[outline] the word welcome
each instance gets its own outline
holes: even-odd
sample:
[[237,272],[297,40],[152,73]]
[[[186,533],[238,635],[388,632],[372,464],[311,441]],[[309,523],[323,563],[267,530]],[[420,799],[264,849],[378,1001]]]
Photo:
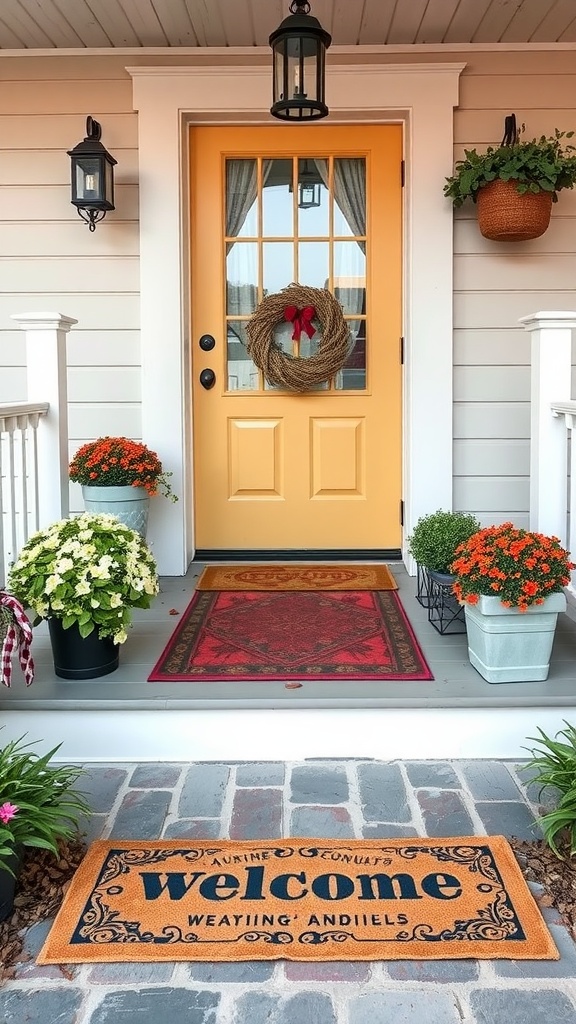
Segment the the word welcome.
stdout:
[[270,896],[282,901],[295,901],[303,899],[311,891],[318,899],[330,901],[344,900],[353,896],[360,900],[420,900],[425,895],[437,900],[450,900],[458,898],[462,893],[461,883],[456,876],[444,873],[429,873],[418,882],[409,874],[400,872],[392,875],[383,873],[348,875],[333,872],[317,875],[309,883],[305,872],[279,874],[265,880],[265,867],[251,866],[245,869],[245,877],[241,880],[235,875],[227,873],[208,874],[204,872],[140,872],[146,900],[157,900],[165,891],[170,900],[180,900],[189,894],[195,895],[196,890],[204,900],[220,902],[236,898],[247,901],[264,900]]

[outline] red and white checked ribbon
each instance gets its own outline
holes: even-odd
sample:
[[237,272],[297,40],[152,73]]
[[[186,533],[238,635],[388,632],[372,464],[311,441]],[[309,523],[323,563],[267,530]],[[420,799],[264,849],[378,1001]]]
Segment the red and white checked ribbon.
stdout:
[[[17,645],[20,665],[24,675],[27,687],[34,681],[34,664],[31,654],[30,647],[32,640],[32,628],[21,604],[12,596],[0,590],[0,620],[1,680],[4,685],[10,688],[12,675],[12,655]],[[2,609],[8,610],[8,615],[2,615]]]

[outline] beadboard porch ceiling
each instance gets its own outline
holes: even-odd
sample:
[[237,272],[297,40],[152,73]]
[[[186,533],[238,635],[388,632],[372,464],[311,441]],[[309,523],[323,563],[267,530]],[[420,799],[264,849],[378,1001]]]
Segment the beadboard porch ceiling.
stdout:
[[[269,34],[288,13],[289,0],[2,0],[0,7],[0,50],[9,49],[266,46]],[[311,0],[312,13],[332,35],[334,45],[493,44],[576,43],[576,6],[573,0]]]

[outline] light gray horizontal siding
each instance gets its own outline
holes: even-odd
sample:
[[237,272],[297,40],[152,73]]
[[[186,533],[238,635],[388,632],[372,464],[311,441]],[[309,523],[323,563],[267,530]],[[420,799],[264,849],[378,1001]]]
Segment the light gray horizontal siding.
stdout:
[[[70,201],[70,185],[23,186],[15,184],[4,185],[0,192],[0,222],[15,222],[19,223],[28,219],[35,221],[73,221],[82,229],[88,232],[88,226],[84,225]],[[115,188],[115,210],[108,214],[106,219],[136,220],[138,216],[138,185],[119,183]],[[95,230],[104,233],[106,229],[105,222]]]
[[[553,206],[551,226],[541,238],[524,243],[498,243],[482,238],[477,225],[475,204],[467,203],[454,215],[454,506],[477,512],[483,525],[510,518],[520,526],[528,526],[529,498],[530,370],[531,336],[520,327],[518,318],[546,309],[576,309],[576,191],[563,190]],[[488,145],[500,145],[506,115],[515,110],[519,124],[526,123],[524,138],[553,135],[554,129],[569,130],[576,128],[576,60],[565,54],[509,53],[477,54],[471,57],[461,78],[460,105],[454,116],[455,139],[454,160],[463,159],[465,147],[482,150]]]
[[71,440],[90,439],[106,434],[131,437],[135,439],[139,438],[141,430],[140,425],[140,408],[139,403],[116,403],[106,402],[102,402],[79,405],[71,404],[69,410],[69,432]]
[[529,480],[504,476],[494,477],[492,487],[487,486],[486,477],[467,476],[462,478],[455,478],[455,505],[459,508],[470,508],[477,512],[495,509],[507,516],[513,511],[525,510],[529,501]]
[[[55,310],[78,319],[78,328],[102,331],[109,330],[132,330],[139,327],[139,295],[135,293],[72,291],[68,290],[57,293],[46,292],[41,289],[37,291],[26,291],[24,283],[19,293],[0,293],[0,330],[13,329],[13,324],[9,318],[12,313],[35,312]],[[86,281],[81,283],[86,287]]]
[[111,252],[114,258],[139,255],[139,236],[137,221],[112,220],[116,215],[116,211],[107,215],[106,221],[101,230],[93,232],[78,230],[80,220],[76,214],[67,221],[59,220],[56,231],[52,222],[42,220],[16,221],[5,221],[1,226],[3,254],[7,252],[14,258],[23,257],[46,258],[63,257],[85,257],[89,258],[108,257]]
[[467,366],[490,365],[499,367],[525,365],[529,367],[531,343],[529,334],[520,327],[505,330],[476,328],[472,329],[458,329],[454,331],[454,366]]
[[574,257],[576,230],[576,216],[568,216],[567,205],[571,205],[572,195],[562,192],[560,201],[553,206],[550,226],[547,232],[539,238],[521,243],[521,253],[517,242],[495,242],[485,238],[479,233],[476,218],[476,209],[473,204],[466,205],[455,213],[454,232],[454,249],[456,255],[482,254],[498,260],[507,257],[565,254]]
[[543,291],[519,290],[507,291],[503,288],[498,291],[482,291],[454,292],[454,328],[495,329],[516,329],[520,318],[544,310],[572,310],[576,304],[576,291],[564,289]]
[[503,475],[511,477],[522,476],[526,477],[529,471],[530,441],[523,439],[477,439],[456,439],[454,443],[454,471],[456,477],[464,477],[468,474],[473,477],[493,477],[495,458]]
[[[132,82],[124,67],[126,60],[116,56],[111,59],[85,58],[32,59],[4,61],[1,68],[0,120],[0,398],[4,401],[26,398],[25,334],[15,329],[10,314],[53,310],[78,319],[67,339],[70,438],[89,439],[103,433],[141,435],[141,362],[139,338],[138,135],[137,113],[132,109]],[[66,151],[84,138],[88,113],[101,122],[103,143],[118,162],[115,171],[115,209],[90,233],[70,202],[70,161]]]
[[[530,402],[495,402],[490,400],[482,402],[454,402],[454,439],[499,439],[504,440],[512,438],[525,439],[529,437],[530,417]],[[495,452],[494,474],[498,476],[498,463]]]

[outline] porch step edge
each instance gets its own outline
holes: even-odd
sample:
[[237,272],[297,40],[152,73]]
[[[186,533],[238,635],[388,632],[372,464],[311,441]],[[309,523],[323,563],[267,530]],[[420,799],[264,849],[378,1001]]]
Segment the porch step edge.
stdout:
[[46,710],[40,715],[27,709],[9,711],[3,715],[2,739],[5,743],[27,733],[30,740],[37,740],[39,753],[62,743],[57,760],[64,762],[86,762],[297,761],[312,758],[373,758],[379,760],[465,758],[527,759],[530,742],[538,727],[554,736],[573,715],[573,707],[564,705],[555,707],[461,708],[297,708],[282,710],[269,709],[221,710],[187,710],[175,707],[164,709],[159,727],[158,709],[113,708],[93,710],[68,709]]

